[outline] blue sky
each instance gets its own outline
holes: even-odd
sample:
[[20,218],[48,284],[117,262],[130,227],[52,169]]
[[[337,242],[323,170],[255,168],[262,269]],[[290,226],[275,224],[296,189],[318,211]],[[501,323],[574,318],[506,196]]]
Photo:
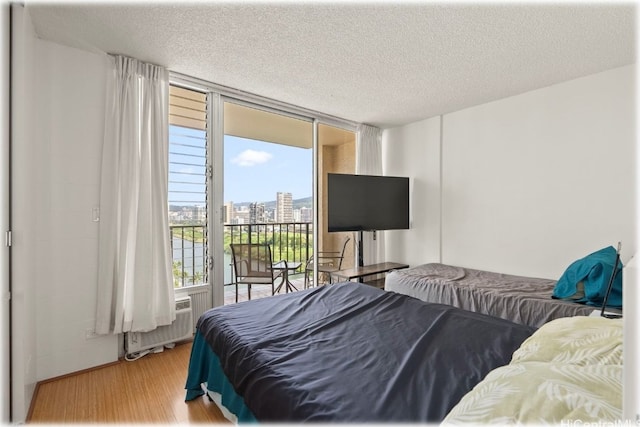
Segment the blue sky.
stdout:
[[265,142],[246,139],[233,136],[225,135],[224,146],[224,201],[237,203],[248,202],[265,202],[275,200],[277,191],[292,193],[293,199],[308,197],[312,195],[312,150]]
[[[309,197],[312,193],[312,150],[224,135],[224,202],[231,201],[235,203],[250,202],[266,202],[275,200],[277,191],[290,192],[294,199]],[[169,204],[178,205],[205,205],[205,193],[206,133],[203,131],[174,126],[170,126],[169,169]]]

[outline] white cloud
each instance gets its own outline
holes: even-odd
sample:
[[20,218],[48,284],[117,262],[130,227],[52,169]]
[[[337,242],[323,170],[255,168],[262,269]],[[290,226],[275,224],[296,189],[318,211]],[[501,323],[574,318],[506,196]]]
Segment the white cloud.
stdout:
[[240,166],[249,167],[268,162],[273,156],[269,153],[262,151],[258,151],[247,149],[231,160],[231,162]]

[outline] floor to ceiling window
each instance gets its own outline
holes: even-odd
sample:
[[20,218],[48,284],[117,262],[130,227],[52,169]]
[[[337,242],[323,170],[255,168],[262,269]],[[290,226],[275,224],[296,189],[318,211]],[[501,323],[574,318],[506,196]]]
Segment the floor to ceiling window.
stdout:
[[[224,273],[225,293],[225,303],[232,303],[236,300],[230,243],[256,243],[269,245],[273,261],[285,260],[290,263],[300,263],[299,267],[289,272],[289,277],[295,290],[304,287],[303,279],[306,263],[313,252],[313,133],[311,120],[298,118],[228,101],[224,105],[224,263],[229,266]],[[272,286],[252,285],[252,299],[271,294]],[[238,285],[239,301],[248,299],[247,285]]]
[[[232,270],[230,244],[242,242],[269,244],[274,261],[284,260],[299,265],[290,275],[291,282],[298,289],[319,284],[307,268],[307,262],[316,252],[341,250],[349,234],[325,232],[324,191],[327,172],[353,173],[355,169],[355,125],[341,122],[330,118],[323,118],[307,111],[223,88],[185,76],[173,75],[170,91],[169,168],[169,212],[172,241],[174,281],[176,293],[191,295],[195,318],[212,306],[235,302],[234,274]],[[354,238],[345,250],[344,267],[351,266],[356,247]],[[264,287],[262,292],[252,288],[252,299],[271,294],[271,287]],[[239,287],[238,301],[247,300],[246,288]]]

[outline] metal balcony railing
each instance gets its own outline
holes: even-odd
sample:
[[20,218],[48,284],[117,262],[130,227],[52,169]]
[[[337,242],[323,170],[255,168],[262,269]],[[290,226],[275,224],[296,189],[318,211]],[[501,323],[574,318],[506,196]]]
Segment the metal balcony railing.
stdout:
[[[230,243],[261,243],[270,245],[274,261],[283,260],[302,263],[299,272],[304,271],[306,261],[313,254],[313,223],[291,223],[224,224],[224,282],[225,286],[233,283]],[[180,287],[203,284],[208,282],[207,257],[207,230],[205,225],[170,225],[173,260],[174,287]]]
[[171,225],[170,230],[171,244],[173,263],[173,269],[174,287],[180,287],[203,284],[208,282],[207,255],[208,257],[207,244],[207,227],[203,225]]

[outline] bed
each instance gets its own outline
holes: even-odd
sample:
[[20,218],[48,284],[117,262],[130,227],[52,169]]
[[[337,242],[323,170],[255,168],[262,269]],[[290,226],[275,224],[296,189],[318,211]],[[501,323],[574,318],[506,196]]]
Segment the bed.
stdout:
[[391,291],[407,295],[429,302],[440,303],[509,320],[513,322],[538,328],[551,320],[564,317],[587,316],[594,311],[594,307],[552,298],[552,293],[557,282],[553,280],[503,274],[437,263],[430,263],[406,269],[393,271],[386,276],[385,290]]
[[201,396],[208,390],[240,421],[281,422],[440,422],[458,402],[493,369],[508,364],[514,351],[534,332],[535,328],[441,304],[427,303],[411,297],[352,282],[348,282],[211,309],[200,317],[193,345],[186,387],[188,400]]
[[494,370],[458,403],[446,417],[443,424],[499,424],[503,425],[542,424],[575,424],[592,423],[600,425],[617,423],[622,419],[623,331],[623,320],[579,316],[578,317],[557,319],[546,324],[528,338],[514,354],[511,362],[507,365]]

